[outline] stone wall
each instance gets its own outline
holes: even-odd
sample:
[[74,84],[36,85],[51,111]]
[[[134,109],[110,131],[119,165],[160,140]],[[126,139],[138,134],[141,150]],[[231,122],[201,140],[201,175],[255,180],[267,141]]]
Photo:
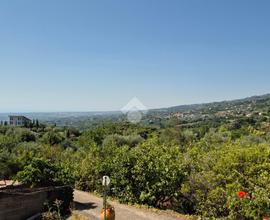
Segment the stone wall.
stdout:
[[12,189],[0,189],[0,220],[24,220],[34,215],[43,211],[44,209],[44,203],[47,202],[51,203],[57,199],[64,201],[63,207],[63,211],[68,211],[70,204],[73,198],[73,191],[71,187],[67,186],[61,187],[53,187],[33,189],[16,188]]

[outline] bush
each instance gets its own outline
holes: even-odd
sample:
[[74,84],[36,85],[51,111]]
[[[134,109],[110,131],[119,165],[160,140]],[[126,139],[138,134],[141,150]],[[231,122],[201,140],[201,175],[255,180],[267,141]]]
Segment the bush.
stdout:
[[133,135],[125,136],[114,134],[116,135],[110,135],[105,138],[103,142],[103,147],[115,145],[120,147],[126,145],[130,147],[134,147],[139,144],[143,142],[144,139],[141,136],[137,135]]
[[111,195],[118,198],[123,202],[140,203],[162,208],[173,207],[172,203],[174,202],[179,195],[179,191],[185,175],[185,171],[182,165],[183,157],[178,146],[168,144],[158,145],[158,138],[152,138],[142,144],[130,149],[126,146],[120,148],[115,145],[108,146],[104,148],[101,148],[93,146],[86,156],[81,165],[80,177],[80,181],[76,184],[85,189],[102,192],[101,185],[101,179],[103,175],[109,175],[111,178]]
[[23,128],[19,129],[18,133],[19,139],[22,142],[29,142],[33,141],[33,143],[36,139],[35,134],[27,129],[21,129]]
[[[249,147],[240,145],[241,141],[228,144],[221,149],[217,150],[216,149],[202,155],[198,154],[194,167],[197,169],[191,171],[188,180],[182,186],[182,193],[189,203],[194,206],[195,213],[205,217],[210,218],[226,217],[228,216],[232,219],[260,219],[262,215],[268,215],[270,207],[270,196],[269,192],[270,172],[270,162],[269,164],[270,152],[267,145],[260,145]],[[240,201],[236,197],[236,192],[243,190],[250,194],[250,199]]]
[[23,170],[17,173],[15,179],[25,185],[32,187],[56,186],[63,185],[71,184],[74,182],[73,177],[69,170],[63,169],[63,167],[50,163],[50,161],[42,159],[36,158],[34,159],[33,159],[29,165],[25,166]]
[[19,164],[16,161],[14,157],[14,155],[12,155],[8,152],[4,150],[0,151],[0,180],[7,180],[9,179],[18,172],[19,168]]
[[64,139],[65,138],[61,135],[53,131],[49,131],[44,134],[42,140],[43,138],[43,142],[47,144],[52,145],[60,144]]

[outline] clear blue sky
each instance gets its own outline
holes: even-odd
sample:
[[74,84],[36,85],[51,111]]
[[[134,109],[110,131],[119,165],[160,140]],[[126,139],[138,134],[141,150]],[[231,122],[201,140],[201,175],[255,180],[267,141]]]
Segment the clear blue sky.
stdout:
[[270,0],[109,0],[0,0],[0,112],[19,111],[72,111],[119,110],[135,95],[149,108],[232,99],[270,92]]

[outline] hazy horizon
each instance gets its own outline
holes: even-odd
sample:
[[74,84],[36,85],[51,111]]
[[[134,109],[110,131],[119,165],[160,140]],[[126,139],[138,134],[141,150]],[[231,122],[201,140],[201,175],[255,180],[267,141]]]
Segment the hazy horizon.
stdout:
[[[91,114],[100,113],[116,113],[121,112],[121,109],[117,109],[115,110],[105,110],[87,111],[82,111],[78,110],[74,111],[19,111],[1,112],[0,110],[0,114],[14,114],[18,113],[18,114],[22,113],[29,114],[54,114],[65,113],[69,114],[76,113],[93,113]],[[243,99],[248,98],[259,96],[270,95],[270,93],[266,93],[264,94],[256,94],[251,96],[241,97],[233,99],[214,100],[209,102],[188,103],[184,104],[175,105],[169,106],[162,106],[154,108],[148,108],[148,110],[155,110],[159,109],[176,107],[181,106],[196,105],[213,103],[218,102],[222,102],[239,100]]]

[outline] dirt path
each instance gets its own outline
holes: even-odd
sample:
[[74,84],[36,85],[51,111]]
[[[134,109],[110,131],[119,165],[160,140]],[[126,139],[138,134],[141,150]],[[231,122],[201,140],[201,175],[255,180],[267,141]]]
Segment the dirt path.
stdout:
[[[183,218],[178,217],[168,214],[160,214],[156,213],[146,210],[128,206],[127,205],[123,205],[115,202],[111,202],[109,203],[115,207],[116,215],[116,220],[188,220],[188,218],[182,217]],[[74,199],[76,212],[80,214],[88,217],[92,220],[96,220],[100,219],[100,215],[102,207],[103,199],[88,193],[76,190],[74,194]]]
[[2,188],[13,184],[17,185],[19,183],[15,182],[14,184],[14,181],[10,180],[5,180],[7,181],[0,180],[0,188]]

